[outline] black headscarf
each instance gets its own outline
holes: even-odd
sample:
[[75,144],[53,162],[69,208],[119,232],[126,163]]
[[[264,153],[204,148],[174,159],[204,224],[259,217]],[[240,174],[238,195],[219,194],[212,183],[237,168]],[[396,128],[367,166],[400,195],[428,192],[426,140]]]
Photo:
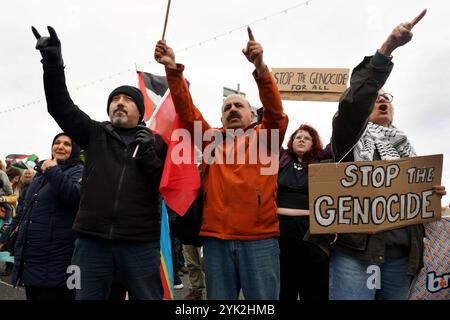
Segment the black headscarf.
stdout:
[[53,139],[51,146],[51,154],[53,157],[52,153],[52,149],[53,145],[59,136],[66,136],[70,138],[72,145],[72,150],[70,155],[68,159],[64,160],[65,161],[58,162],[58,165],[62,167],[62,169],[67,168],[65,167],[70,167],[78,163],[82,163],[80,156],[81,149],[75,142],[71,136],[63,132],[61,132],[56,135]]

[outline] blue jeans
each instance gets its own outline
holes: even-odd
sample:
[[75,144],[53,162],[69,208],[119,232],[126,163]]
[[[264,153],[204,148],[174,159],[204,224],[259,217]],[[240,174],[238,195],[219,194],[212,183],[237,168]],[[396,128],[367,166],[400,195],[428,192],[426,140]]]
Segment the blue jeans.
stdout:
[[280,283],[279,246],[276,238],[252,241],[224,240],[209,237],[205,237],[203,245],[207,300],[237,300],[241,288],[246,299],[255,300],[277,300],[279,296]]
[[160,263],[160,248],[159,241],[151,242],[119,241],[110,241],[98,238],[78,238],[75,243],[75,248],[72,260],[72,265],[76,265],[80,268],[81,276],[81,287],[76,293],[76,300],[106,300],[109,298],[113,281],[121,282],[128,291],[130,300],[161,300],[163,297],[163,290],[159,271]]
[[[384,263],[373,263],[355,258],[338,250],[332,250],[330,257],[330,279],[329,296],[330,300],[407,300],[412,279],[412,277],[406,274],[406,269],[408,258],[404,257],[396,259],[386,259]],[[378,289],[374,285],[375,274],[379,274]]]

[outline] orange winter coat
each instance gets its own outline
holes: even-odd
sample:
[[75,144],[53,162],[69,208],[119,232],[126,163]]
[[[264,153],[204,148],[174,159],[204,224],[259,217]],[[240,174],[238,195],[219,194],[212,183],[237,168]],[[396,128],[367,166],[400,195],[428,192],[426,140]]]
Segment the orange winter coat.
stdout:
[[[268,69],[258,78],[255,71],[253,75],[258,86],[260,98],[264,108],[262,124],[258,125],[254,124],[244,131],[250,135],[228,135],[223,128],[212,128],[203,118],[200,112],[194,105],[187,86],[183,77],[184,66],[178,63],[177,70],[166,68],[166,73],[169,86],[179,120],[180,126],[187,129],[194,135],[194,121],[201,121],[201,128],[202,136],[207,130],[211,133],[224,137],[223,142],[219,144],[208,141],[202,141],[203,157],[202,168],[204,172],[206,166],[205,160],[213,149],[215,162],[209,165],[203,181],[204,204],[202,225],[200,235],[229,240],[258,240],[279,236],[279,231],[276,202],[278,163],[278,152],[283,140],[288,124],[288,116],[284,114],[280,95],[275,83]],[[276,130],[278,134],[273,141],[270,137]],[[263,129],[267,130],[267,139],[263,139]],[[227,157],[232,159],[234,155],[234,161],[227,161]],[[276,152],[270,152],[271,145]],[[269,171],[262,174],[264,169]],[[264,157],[266,154],[272,158]]]

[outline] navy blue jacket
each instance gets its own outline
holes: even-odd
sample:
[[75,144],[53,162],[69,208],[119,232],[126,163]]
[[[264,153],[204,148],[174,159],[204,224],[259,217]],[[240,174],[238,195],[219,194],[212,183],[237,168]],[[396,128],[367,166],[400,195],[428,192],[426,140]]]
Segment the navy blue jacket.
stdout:
[[83,166],[80,162],[75,162],[69,165],[60,165],[49,168],[43,174],[39,167],[36,175],[30,184],[24,198],[24,202],[16,219],[19,220],[23,217],[15,247],[15,259],[12,282],[15,285],[22,282],[25,286],[34,287],[60,287],[65,286],[68,275],[66,271],[71,262],[76,234],[72,229],[72,225],[78,210],[80,195]]

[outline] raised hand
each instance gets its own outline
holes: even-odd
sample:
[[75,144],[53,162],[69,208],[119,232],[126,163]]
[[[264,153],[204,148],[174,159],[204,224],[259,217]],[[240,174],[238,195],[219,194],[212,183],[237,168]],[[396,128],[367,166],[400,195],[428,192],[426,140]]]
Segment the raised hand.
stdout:
[[155,60],[159,63],[169,68],[175,69],[177,68],[175,60],[175,53],[174,55],[173,49],[168,46],[167,45],[165,40],[160,40],[156,45],[154,55]]
[[37,40],[36,49],[40,51],[43,59],[40,61],[45,65],[60,66],[64,65],[62,57],[61,44],[54,29],[50,26],[47,27],[50,37],[42,37],[33,25],[32,27],[32,31]]
[[247,46],[242,51],[243,53],[246,57],[255,67],[259,75],[260,75],[265,71],[266,67],[266,66],[263,60],[263,49],[260,43],[256,42],[253,35],[252,31],[249,26],[247,28],[249,39],[248,43],[247,41]]
[[395,28],[391,33],[382,46],[379,50],[380,53],[386,56],[391,56],[392,52],[397,48],[406,44],[412,39],[413,35],[411,31],[414,26],[426,15],[427,9],[425,9],[416,17],[410,22],[402,23]]
[[435,185],[437,186],[433,186],[432,190],[434,191],[432,192],[440,197],[444,196],[448,193],[446,193],[445,186],[439,185]]

